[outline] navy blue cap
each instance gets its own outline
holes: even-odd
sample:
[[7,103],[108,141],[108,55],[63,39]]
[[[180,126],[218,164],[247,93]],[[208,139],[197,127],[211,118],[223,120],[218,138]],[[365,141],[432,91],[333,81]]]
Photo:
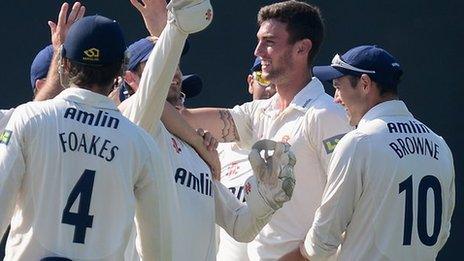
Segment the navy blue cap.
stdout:
[[186,75],[182,77],[182,91],[186,96],[186,98],[191,98],[197,96],[201,91],[203,86],[203,82],[200,76],[196,74],[189,74],[191,75]]
[[347,75],[359,76],[362,74],[368,74],[374,81],[385,85],[385,87],[396,87],[400,81],[401,76],[403,72],[399,63],[392,55],[385,50],[375,45],[363,45],[351,49],[340,57],[338,54],[333,58],[331,65],[327,66],[316,66],[313,68],[313,72],[316,77],[322,81],[329,81]]
[[50,44],[41,50],[36,56],[33,61],[31,65],[30,72],[30,78],[32,89],[34,90],[36,86],[35,85],[36,80],[46,78],[51,62],[53,55],[53,46]]
[[[129,57],[128,70],[133,71],[135,70],[138,64],[142,62],[147,61],[150,54],[153,49],[155,42],[154,42],[148,38],[143,38],[131,44],[127,49]],[[189,48],[189,43],[190,42],[186,41],[182,52],[182,56],[186,54],[188,52]]]
[[253,64],[250,70],[252,73],[256,71],[260,71],[261,69],[261,59],[260,57],[256,57],[256,59],[255,59]]
[[[203,86],[203,82],[200,76],[196,74],[190,74],[182,77],[182,84],[181,89],[183,93],[184,93],[186,98],[191,98],[197,96],[201,91]],[[128,84],[124,82],[119,91],[119,99],[121,102],[128,98],[129,96],[128,86],[125,85]]]
[[125,42],[121,28],[117,22],[108,18],[98,15],[94,15],[81,18],[71,26],[63,46],[63,56],[77,63],[93,66],[101,66],[110,64],[119,61],[123,61],[126,48]]

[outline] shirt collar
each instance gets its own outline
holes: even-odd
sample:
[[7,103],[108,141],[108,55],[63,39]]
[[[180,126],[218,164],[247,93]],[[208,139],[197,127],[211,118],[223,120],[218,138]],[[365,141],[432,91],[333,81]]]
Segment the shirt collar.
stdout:
[[[303,112],[304,114],[309,108],[311,103],[315,100],[321,95],[325,92],[324,88],[320,80],[315,77],[313,77],[311,81],[302,89],[300,90],[289,105],[288,107],[294,108]],[[273,110],[279,110],[279,94],[277,93],[270,98],[268,103],[263,104],[263,111],[270,107]]]
[[94,107],[107,109],[114,110],[118,110],[115,104],[111,99],[106,96],[75,86],[71,86],[60,93],[57,97],[66,100],[78,103],[90,105]]
[[295,96],[290,104],[292,106],[296,109],[306,112],[309,108],[311,103],[315,100],[321,95],[325,93],[325,91],[323,85],[320,81],[320,80],[315,77],[312,77],[311,81]]
[[358,125],[358,127],[371,121],[381,117],[390,116],[408,116],[412,117],[412,115],[407,108],[404,102],[399,100],[389,100],[391,101],[386,101],[378,104],[370,109],[361,119]]

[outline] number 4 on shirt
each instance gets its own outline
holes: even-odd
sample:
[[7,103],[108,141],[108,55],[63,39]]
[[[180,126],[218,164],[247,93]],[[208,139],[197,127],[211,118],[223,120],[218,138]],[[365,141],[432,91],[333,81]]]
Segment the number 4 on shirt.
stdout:
[[[93,221],[93,215],[89,215],[89,211],[92,194],[95,175],[95,171],[86,169],[81,176],[69,195],[67,202],[62,214],[62,218],[61,223],[67,224],[75,226],[74,231],[73,242],[78,243],[85,244],[85,239],[86,229],[92,227]],[[77,213],[70,212],[70,209],[80,194],[80,198]]]

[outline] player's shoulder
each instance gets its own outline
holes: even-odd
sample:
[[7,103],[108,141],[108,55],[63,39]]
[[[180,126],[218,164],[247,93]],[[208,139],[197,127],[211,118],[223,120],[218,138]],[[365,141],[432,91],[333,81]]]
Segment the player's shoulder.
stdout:
[[273,100],[274,102],[274,97],[273,97],[269,99],[253,100],[253,101],[246,102],[240,105],[236,105],[232,110],[236,110],[240,109],[244,111],[252,112],[261,111],[265,110],[272,106]]
[[346,154],[350,157],[353,156],[354,152],[360,150],[365,151],[369,148],[370,136],[365,133],[357,129],[355,129],[347,133],[338,141],[337,146],[336,146],[334,151],[334,155],[337,154],[337,155],[342,154]]
[[10,114],[14,111],[14,108],[10,108],[12,109],[0,109],[0,116],[2,116]]
[[346,112],[344,108],[339,104],[334,102],[333,97],[332,97],[326,93],[323,93],[315,99],[311,106],[312,113],[316,115],[328,116],[329,115],[335,115],[342,116],[346,118]]
[[149,145],[153,144],[154,141],[150,134],[145,130],[136,124],[134,123],[124,116],[118,111],[117,112],[117,113],[121,121],[120,122],[121,126],[122,126],[120,134],[122,138],[122,136],[130,136],[138,141],[140,141]]
[[[39,118],[53,112],[61,105],[64,104],[64,101],[56,99],[50,99],[52,100],[40,101],[32,101],[22,104],[15,108],[12,117],[15,118],[32,119]],[[41,117],[36,117],[40,115]]]
[[353,129],[349,125],[349,121],[346,112],[342,106],[333,102],[331,97],[326,94],[320,95],[323,96],[327,95],[329,97],[319,97],[311,106],[305,116],[307,119],[316,124],[323,125],[336,125],[343,129],[348,131]]

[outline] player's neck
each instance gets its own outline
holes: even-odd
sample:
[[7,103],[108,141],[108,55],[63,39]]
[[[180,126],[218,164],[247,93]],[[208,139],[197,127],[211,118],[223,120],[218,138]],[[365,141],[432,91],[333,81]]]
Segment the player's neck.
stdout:
[[101,86],[94,84],[93,84],[83,87],[79,87],[85,89],[86,89],[95,93],[102,94],[100,95],[108,96],[111,91],[112,87],[112,85],[106,86]]
[[294,98],[311,80],[312,76],[310,72],[306,72],[298,75],[294,75],[279,83],[276,86],[277,93],[279,94],[279,107],[281,111],[288,107]]

